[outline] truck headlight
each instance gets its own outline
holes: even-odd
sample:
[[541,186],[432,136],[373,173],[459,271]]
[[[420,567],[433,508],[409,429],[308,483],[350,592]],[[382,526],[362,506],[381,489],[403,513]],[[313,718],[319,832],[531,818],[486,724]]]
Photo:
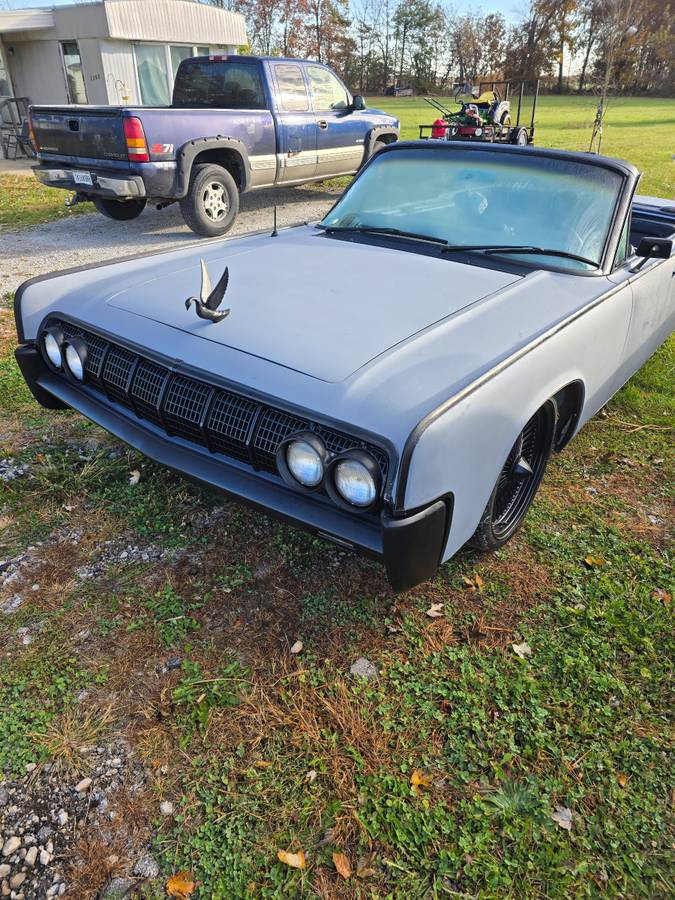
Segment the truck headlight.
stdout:
[[45,330],[42,340],[45,355],[53,368],[58,370],[62,368],[63,362],[62,345],[63,347],[64,336],[62,330],[56,327]]
[[371,509],[378,500],[381,486],[381,474],[379,465],[369,452],[359,449],[353,449],[340,454],[330,463],[326,486],[328,493],[340,505],[363,510]]
[[480,128],[476,128],[474,133],[476,137],[478,137],[482,136],[483,132],[483,129],[479,127]]
[[65,342],[63,346],[63,352],[65,359],[65,364],[68,371],[76,381],[83,382],[85,375],[85,368],[87,353],[87,346],[84,340],[80,337],[74,336]]
[[304,432],[293,435],[280,444],[276,454],[277,467],[285,481],[295,487],[299,486],[307,490],[315,490],[323,483],[325,469],[325,461],[328,454],[323,442],[314,432]]

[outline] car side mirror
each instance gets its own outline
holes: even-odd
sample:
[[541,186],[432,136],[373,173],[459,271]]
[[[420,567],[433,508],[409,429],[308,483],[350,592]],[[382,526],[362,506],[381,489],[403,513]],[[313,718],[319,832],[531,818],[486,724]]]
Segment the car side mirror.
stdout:
[[352,101],[352,110],[357,111],[366,110],[366,105],[363,96],[359,95],[354,95]]
[[673,240],[669,238],[649,237],[645,237],[641,239],[635,254],[642,259],[631,269],[631,272],[639,271],[649,259],[667,259],[671,257],[673,246]]

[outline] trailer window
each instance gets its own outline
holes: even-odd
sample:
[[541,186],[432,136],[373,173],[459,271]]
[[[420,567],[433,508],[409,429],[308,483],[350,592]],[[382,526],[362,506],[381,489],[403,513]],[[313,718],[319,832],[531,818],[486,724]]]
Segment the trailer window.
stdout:
[[215,59],[191,58],[182,62],[178,69],[174,86],[173,107],[186,108],[261,109],[266,108],[266,101],[258,64]]

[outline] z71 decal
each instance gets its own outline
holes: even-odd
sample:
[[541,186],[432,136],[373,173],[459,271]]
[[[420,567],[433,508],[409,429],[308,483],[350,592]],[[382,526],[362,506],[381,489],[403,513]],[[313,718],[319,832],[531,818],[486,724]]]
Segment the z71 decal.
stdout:
[[173,153],[174,147],[174,143],[156,143],[151,145],[150,152],[153,154],[162,154]]

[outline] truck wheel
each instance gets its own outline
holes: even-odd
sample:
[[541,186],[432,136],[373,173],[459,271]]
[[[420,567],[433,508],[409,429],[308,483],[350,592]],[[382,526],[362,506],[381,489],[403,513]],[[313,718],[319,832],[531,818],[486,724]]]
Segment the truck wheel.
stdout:
[[495,550],[508,541],[522,524],[539,487],[553,446],[557,420],[557,407],[554,400],[549,400],[532,417],[519,435],[504,464],[477,529],[469,543],[480,550]]
[[524,128],[517,129],[515,134],[512,138],[512,143],[518,146],[527,146],[529,142],[528,131]]
[[117,200],[101,197],[94,197],[93,200],[94,205],[98,212],[111,219],[119,221],[125,221],[137,218],[144,211],[146,204],[146,199],[139,199]]
[[221,166],[213,164],[199,164],[193,167],[187,195],[180,200],[181,212],[186,223],[195,233],[209,237],[225,234],[232,226],[239,210],[239,193],[238,188],[231,174]]

